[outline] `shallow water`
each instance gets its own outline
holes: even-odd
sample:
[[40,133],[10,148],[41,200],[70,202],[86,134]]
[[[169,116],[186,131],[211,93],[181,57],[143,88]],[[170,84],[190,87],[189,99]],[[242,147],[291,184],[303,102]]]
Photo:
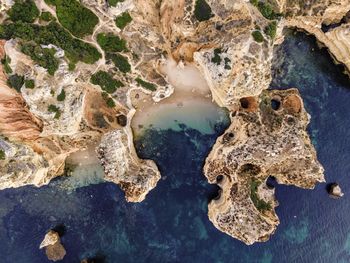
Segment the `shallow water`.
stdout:
[[138,125],[142,125],[142,128],[134,129],[137,136],[143,133],[148,129],[158,129],[162,130],[171,129],[175,131],[182,131],[181,124],[186,123],[187,127],[194,129],[204,134],[211,134],[215,133],[215,126],[220,123],[224,122],[227,117],[227,112],[216,105],[208,98],[198,98],[194,99],[185,99],[180,102],[164,103],[154,106],[147,110],[147,113],[143,113],[142,116],[134,116],[139,119],[135,120]]
[[228,126],[228,121],[216,122],[221,114],[210,116],[211,130],[207,133],[198,131],[199,127],[209,125],[205,118],[198,116],[201,123],[191,128],[192,123],[179,124],[176,129],[149,129],[135,142],[140,156],[155,159],[162,173],[162,179],[142,204],[131,204],[124,201],[122,192],[114,184],[106,183],[80,188],[70,193],[57,186],[66,179],[57,180],[48,186],[38,189],[30,187],[0,191],[0,263],[36,263],[47,262],[43,252],[37,249],[47,229],[62,223],[67,227],[62,240],[68,254],[62,262],[75,263],[84,257],[100,255],[109,263],[126,262],[302,262],[350,262],[350,181],[349,140],[350,120],[347,107],[350,97],[350,84],[348,78],[341,74],[341,69],[335,67],[327,52],[318,50],[312,37],[300,34],[287,36],[285,43],[275,52],[286,59],[275,61],[277,72],[271,87],[298,87],[302,93],[306,107],[312,118],[309,129],[318,152],[318,157],[325,168],[327,182],[338,181],[346,195],[340,200],[330,199],[325,190],[325,184],[320,184],[312,191],[278,185],[275,192],[280,203],[276,211],[282,222],[269,242],[248,246],[216,230],[207,218],[207,202],[216,192],[216,187],[207,184],[201,170],[204,160],[216,138]]

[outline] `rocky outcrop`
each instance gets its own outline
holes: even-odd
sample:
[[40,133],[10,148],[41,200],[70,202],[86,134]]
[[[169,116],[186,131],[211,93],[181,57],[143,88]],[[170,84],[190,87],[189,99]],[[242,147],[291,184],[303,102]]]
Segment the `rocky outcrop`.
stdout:
[[336,198],[338,198],[342,197],[344,194],[338,183],[333,183],[328,186],[328,192],[330,196],[330,197],[338,199]]
[[115,183],[125,192],[126,200],[130,202],[140,202],[144,200],[149,191],[155,187],[160,178],[160,174],[154,162],[150,160],[140,160],[136,155],[132,140],[130,128],[123,128],[125,129],[116,130],[105,134],[102,138],[101,143],[97,149],[97,153],[105,172],[105,180]]
[[344,65],[349,73],[350,71],[350,23],[343,24],[327,32],[323,32],[320,25],[317,20],[311,19],[307,19],[294,18],[285,20],[285,26],[288,27],[297,28],[305,31],[310,34],[314,35],[321,45],[327,47],[329,52],[334,59],[336,63],[340,63]]
[[66,250],[65,249],[61,243],[60,238],[58,233],[52,230],[51,230],[46,234],[44,239],[40,245],[39,249],[45,248],[45,251],[48,259],[52,261],[59,261],[63,259],[66,254]]
[[279,221],[274,209],[277,205],[273,190],[266,186],[266,181],[269,176],[274,176],[278,183],[313,189],[316,183],[324,181],[323,168],[317,160],[316,153],[306,132],[306,127],[309,121],[309,117],[304,108],[302,100],[296,89],[281,91],[263,91],[260,96],[241,99],[236,110],[231,113],[231,125],[217,141],[207,159],[204,168],[205,175],[210,183],[218,184],[222,190],[221,197],[210,202],[208,214],[210,219],[218,229],[248,244],[260,241],[266,241],[275,230]]
[[[283,6],[285,7],[280,10],[285,14],[285,19],[283,19],[282,24],[286,27],[297,28],[315,36],[321,45],[327,47],[331,55],[334,59],[336,63],[340,63],[344,65],[349,74],[350,72],[350,22],[339,23],[347,15],[350,11],[350,1],[346,0],[324,0],[316,3],[308,4],[302,2],[288,1],[281,1]],[[327,32],[322,31],[322,26],[325,25],[335,24],[340,23]]]

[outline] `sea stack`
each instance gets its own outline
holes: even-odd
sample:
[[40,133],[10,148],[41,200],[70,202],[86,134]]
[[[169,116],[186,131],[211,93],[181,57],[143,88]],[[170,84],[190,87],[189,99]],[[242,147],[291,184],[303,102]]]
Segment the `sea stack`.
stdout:
[[45,236],[44,240],[41,243],[39,248],[41,249],[44,248],[48,259],[52,261],[58,261],[63,259],[66,254],[66,250],[65,249],[61,243],[59,234],[56,232],[52,230],[50,230]]
[[338,183],[333,183],[329,185],[328,192],[330,196],[330,197],[338,199],[339,198],[343,196],[344,194],[341,189]]

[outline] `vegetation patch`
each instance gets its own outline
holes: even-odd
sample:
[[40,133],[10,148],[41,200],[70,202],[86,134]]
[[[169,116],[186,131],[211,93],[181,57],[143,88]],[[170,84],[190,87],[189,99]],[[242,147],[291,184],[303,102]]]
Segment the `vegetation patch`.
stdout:
[[64,89],[62,89],[62,90],[58,96],[57,95],[57,100],[60,101],[64,101],[66,96]]
[[252,32],[252,35],[255,41],[259,43],[263,42],[264,40],[264,38],[261,32],[257,30],[256,30]]
[[280,17],[280,14],[275,13],[271,5],[267,3],[261,1],[255,0],[250,0],[250,3],[257,7],[261,14],[266,18],[271,20],[276,19]]
[[262,200],[258,197],[257,192],[258,186],[262,183],[256,180],[251,180],[250,187],[250,191],[251,191],[250,195],[251,199],[255,206],[259,211],[271,210],[271,205]]
[[211,60],[211,62],[216,63],[217,65],[221,65],[220,64],[222,60],[220,56],[220,55],[222,52],[223,51],[219,48],[215,48],[217,49],[214,49],[214,56]]
[[201,22],[201,21],[205,21],[210,19],[210,18],[214,16],[212,13],[211,7],[209,5],[205,0],[196,0],[194,14],[197,20]]
[[156,85],[155,85],[152,83],[147,82],[138,77],[138,78],[135,79],[136,82],[140,85],[146,89],[150,90],[151,91],[155,91],[156,89]]
[[14,74],[10,76],[9,77],[7,81],[7,84],[11,87],[18,91],[19,92],[20,92],[22,85],[23,87],[24,81],[24,77],[17,74]]
[[56,106],[52,104],[51,103],[48,107],[48,111],[56,114],[54,116],[55,119],[59,119],[61,115],[61,113],[60,109]]
[[19,21],[31,23],[35,21],[35,20],[39,15],[40,13],[36,5],[33,0],[15,0],[15,4],[11,7],[7,13],[12,21],[15,22]]
[[33,79],[27,79],[29,80],[25,80],[25,87],[28,89],[34,89],[35,87],[35,83]]
[[108,93],[104,92],[102,92],[102,98],[105,100],[107,107],[112,108],[114,108],[116,105],[114,101],[109,95]]
[[27,42],[29,43],[22,44],[21,51],[25,54],[31,57],[32,60],[42,67],[46,69],[50,75],[54,75],[54,74],[58,68],[59,64],[59,63],[58,59],[54,56],[56,52],[57,51],[53,48],[43,48],[39,45],[35,43]]
[[99,21],[98,17],[89,9],[83,6],[79,1],[75,0],[46,0],[47,3],[56,6],[56,11],[57,17],[61,25],[70,31],[74,35],[80,38],[92,34],[95,27]]
[[132,18],[128,12],[125,12],[120,15],[121,16],[116,17],[115,22],[117,27],[121,29],[124,29],[125,26],[132,21]]
[[49,12],[45,11],[41,13],[40,18],[41,20],[49,22],[50,21],[54,21],[55,19],[55,17]]
[[230,70],[231,68],[231,66],[229,65],[231,61],[230,59],[226,57],[224,60],[225,64],[225,67],[223,67],[227,70]]
[[121,72],[126,73],[130,71],[131,70],[131,66],[128,61],[128,59],[124,56],[119,54],[109,53],[108,53],[106,57],[111,60],[112,60],[115,65]]
[[68,66],[68,70],[70,71],[74,71],[76,67],[76,64],[74,63],[69,63]]
[[[219,65],[221,64],[222,60],[221,56],[219,55],[223,52],[221,48],[217,48],[215,49],[214,50],[214,55],[211,60],[211,62],[216,64]],[[228,57],[224,58],[224,68],[227,70],[231,69],[231,66],[229,65],[231,61]]]
[[276,37],[277,27],[277,21],[273,21],[271,22],[266,26],[264,31],[266,35],[268,35],[272,40]]
[[4,151],[1,149],[0,150],[0,160],[5,160],[6,156]]
[[107,0],[107,1],[109,5],[110,6],[116,7],[115,6],[118,4],[116,3],[123,2],[124,2],[124,0]]
[[45,26],[40,26],[38,25],[20,22],[13,23],[0,26],[0,38],[3,39],[19,38],[25,41],[32,41],[39,45],[45,45],[52,44],[61,48],[65,51],[66,56],[70,62],[75,63],[79,61],[89,64],[92,64],[102,57],[96,48],[89,44],[79,39],[72,37],[70,33],[65,29],[55,22],[51,22]]
[[97,36],[97,41],[98,43],[104,51],[109,52],[118,52],[127,51],[126,41],[111,33],[106,33],[108,34],[103,33],[99,33]]
[[97,85],[99,85],[102,89],[103,90],[110,94],[114,93],[117,89],[118,88],[124,86],[123,83],[118,80],[114,79],[108,72],[104,71],[98,71],[98,72],[92,75],[90,80],[92,84]]
[[6,56],[2,59],[1,60],[2,66],[3,64],[3,68],[5,72],[5,73],[10,74],[13,72],[9,64],[11,63],[11,60],[9,56],[5,55]]

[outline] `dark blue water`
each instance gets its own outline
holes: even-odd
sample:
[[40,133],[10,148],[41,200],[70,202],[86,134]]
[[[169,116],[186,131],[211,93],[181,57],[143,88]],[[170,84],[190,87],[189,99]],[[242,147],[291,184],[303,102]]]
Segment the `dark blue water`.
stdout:
[[85,257],[99,256],[109,263],[129,262],[218,262],[350,262],[350,257],[350,159],[349,151],[350,145],[350,120],[348,112],[350,97],[350,84],[348,78],[341,73],[341,68],[336,68],[326,51],[318,50],[314,40],[309,36],[298,34],[288,36],[284,44],[276,52],[278,56],[286,59],[276,61],[276,72],[272,87],[298,87],[302,93],[307,110],[313,116],[309,129],[318,152],[318,156],[326,171],[326,180],[339,182],[346,196],[339,200],[330,199],[325,190],[325,184],[318,185],[314,191],[303,190],[293,187],[277,186],[276,194],[280,204],[276,211],[282,222],[269,242],[248,246],[216,230],[207,218],[207,201],[216,194],[216,187],[208,185],[201,171],[204,160],[218,135],[222,133],[228,124],[224,122],[215,126],[213,134],[202,134],[183,125],[180,131],[151,129],[135,142],[141,157],[155,159],[162,173],[162,179],[142,204],[125,203],[122,193],[117,186],[107,183],[80,188],[70,194],[53,184],[39,189],[28,187],[0,191],[0,263],[35,263],[48,262],[43,252],[37,249],[47,230],[59,224],[64,224],[66,228],[62,241],[67,250],[67,255],[62,262],[73,263],[78,262]]

